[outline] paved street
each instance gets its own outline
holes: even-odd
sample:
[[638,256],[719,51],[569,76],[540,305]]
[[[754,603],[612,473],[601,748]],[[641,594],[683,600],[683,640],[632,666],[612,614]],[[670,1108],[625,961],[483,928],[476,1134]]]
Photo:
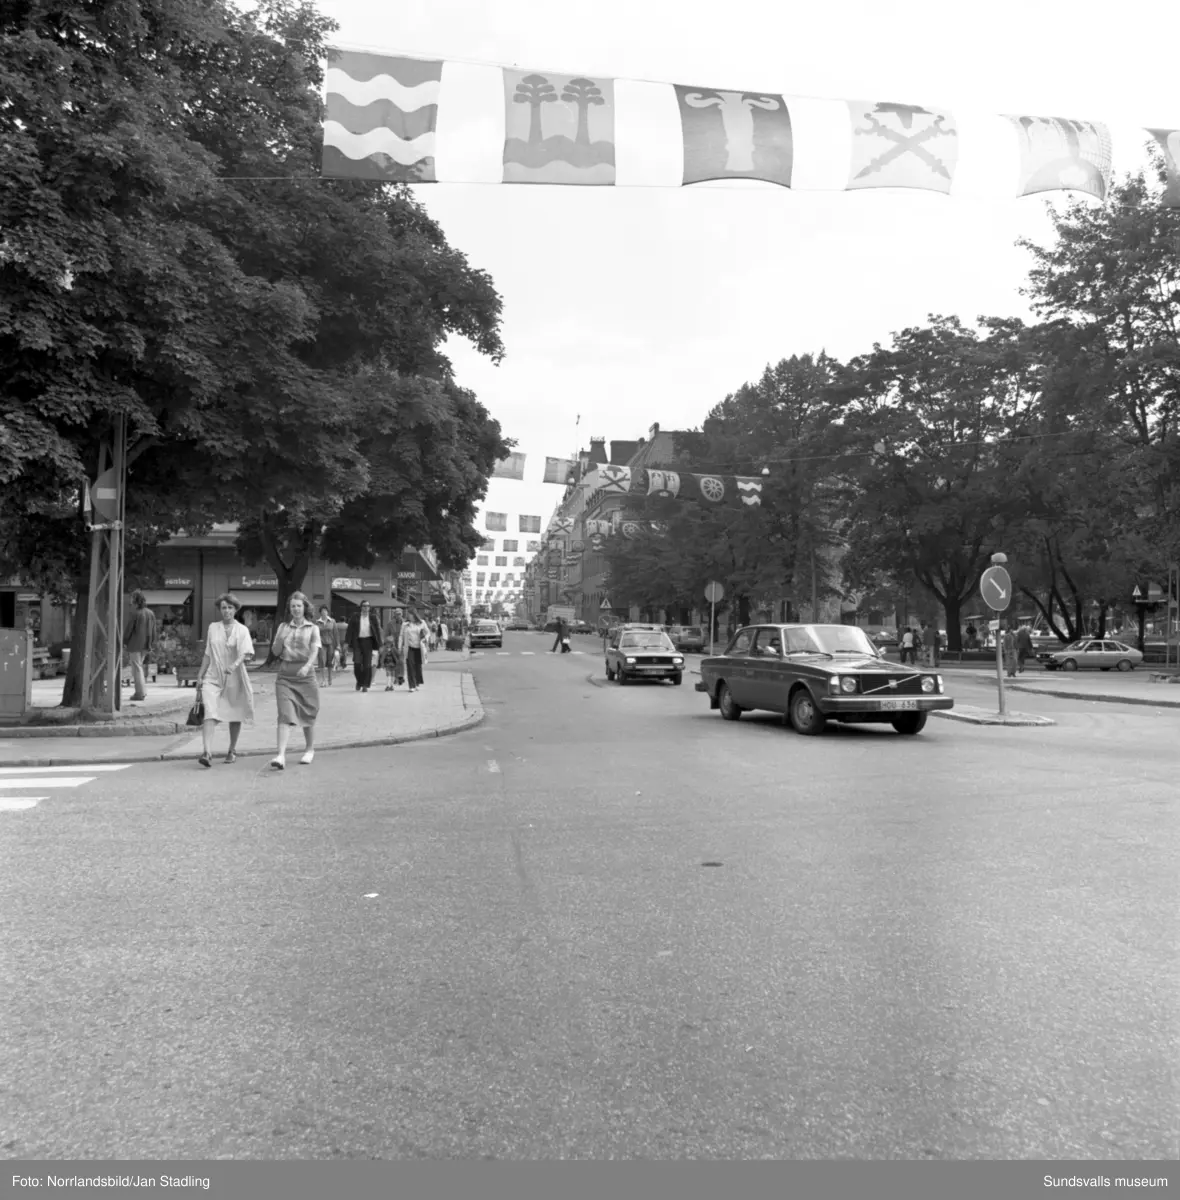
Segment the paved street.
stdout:
[[[919,738],[858,726],[803,739],[766,715],[725,723],[690,686],[609,686],[589,638],[581,655],[549,656],[550,635],[509,633],[504,646],[434,672],[472,671],[488,717],[470,732],[402,745],[321,752],[313,765],[271,774],[260,757],[197,772],[189,761],[4,773],[0,795],[40,799],[0,811],[0,934],[7,982],[0,1040],[0,1143],[11,1158],[647,1157],[1174,1158],[1180,1150],[1176,729],[1180,711],[1021,694],[1018,708],[1054,718],[1054,727],[982,727],[933,718]],[[996,703],[986,681],[954,677],[951,694],[973,706]]]

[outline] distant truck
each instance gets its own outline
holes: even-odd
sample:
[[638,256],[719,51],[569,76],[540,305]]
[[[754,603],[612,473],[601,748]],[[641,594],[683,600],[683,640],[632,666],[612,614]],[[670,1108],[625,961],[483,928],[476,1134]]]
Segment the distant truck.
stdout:
[[575,620],[575,610],[574,606],[565,606],[551,605],[547,607],[546,618],[546,625],[555,625],[560,620],[564,620],[566,624],[572,626]]

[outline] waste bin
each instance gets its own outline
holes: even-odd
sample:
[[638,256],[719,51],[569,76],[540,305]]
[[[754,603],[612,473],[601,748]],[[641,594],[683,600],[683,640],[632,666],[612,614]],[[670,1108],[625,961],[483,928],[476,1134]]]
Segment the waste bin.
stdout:
[[0,719],[18,719],[24,716],[32,706],[33,656],[34,644],[32,631],[24,629],[1,629],[0,634]]

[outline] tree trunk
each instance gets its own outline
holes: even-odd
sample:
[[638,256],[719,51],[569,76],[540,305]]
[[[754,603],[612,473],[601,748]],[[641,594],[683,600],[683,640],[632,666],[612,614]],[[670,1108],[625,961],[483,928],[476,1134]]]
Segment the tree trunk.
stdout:
[[[276,626],[285,619],[290,596],[301,589],[308,570],[316,539],[315,526],[308,524],[300,530],[297,543],[293,548],[293,558],[290,565],[284,560],[267,512],[263,512],[260,524],[260,537],[268,565],[275,571],[278,582],[276,614]],[[265,666],[271,666],[276,660],[269,646]],[[310,611],[304,614],[309,619],[315,619]]]
[[67,670],[63,692],[62,707],[79,708],[84,706],[83,687],[83,678],[86,632],[89,616],[90,599],[89,594],[89,574],[82,578],[76,578],[74,582],[77,600],[70,644],[70,660]]
[[953,591],[949,591],[944,601],[947,638],[946,650],[956,652],[962,652],[962,626],[961,609],[964,598]]
[[738,622],[739,626],[745,626],[750,624],[751,601],[748,594],[743,593],[738,598]]

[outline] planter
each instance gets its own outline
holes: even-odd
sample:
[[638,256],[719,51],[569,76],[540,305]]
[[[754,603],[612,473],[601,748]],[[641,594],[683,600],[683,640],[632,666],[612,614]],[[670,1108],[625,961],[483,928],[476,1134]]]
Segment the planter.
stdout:
[[179,687],[195,687],[200,668],[197,666],[187,667],[179,666],[172,669],[175,676]]

